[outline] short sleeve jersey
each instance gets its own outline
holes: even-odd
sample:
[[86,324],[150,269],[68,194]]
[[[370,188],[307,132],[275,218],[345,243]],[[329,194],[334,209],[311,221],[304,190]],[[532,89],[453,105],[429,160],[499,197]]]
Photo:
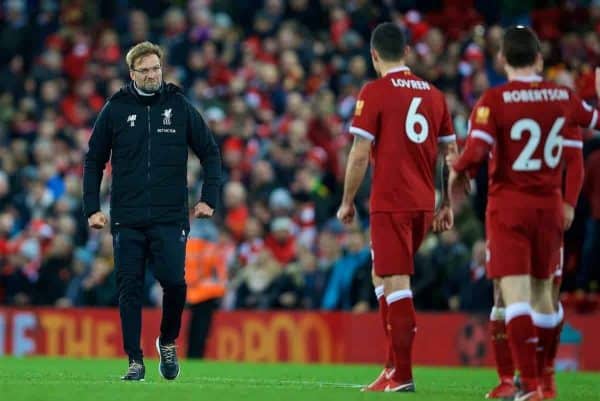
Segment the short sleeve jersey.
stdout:
[[373,180],[371,189],[370,212],[433,211],[435,204],[434,185],[438,143],[455,141],[454,130],[443,93],[426,81],[412,74],[408,68],[402,67],[390,71],[384,76],[363,86],[356,103],[355,112],[349,132],[372,141],[371,160],[373,167]]
[[[489,195],[490,207],[521,207],[528,204],[534,204],[538,207],[555,207],[561,203],[562,167],[562,152],[564,147],[582,148],[583,144],[577,126],[595,128],[598,123],[598,112],[583,101],[570,89],[553,83],[541,81],[539,77],[530,77],[519,80],[514,80],[485,92],[476,105],[470,118],[470,133],[465,147],[478,146],[477,142],[483,141],[490,149],[489,180]],[[460,171],[467,161],[461,157],[455,167]]]

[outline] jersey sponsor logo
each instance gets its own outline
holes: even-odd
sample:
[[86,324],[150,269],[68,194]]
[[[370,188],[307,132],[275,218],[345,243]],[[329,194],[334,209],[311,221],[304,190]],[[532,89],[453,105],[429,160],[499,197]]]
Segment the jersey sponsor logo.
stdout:
[[362,112],[364,105],[364,100],[359,100],[356,102],[355,111],[355,116],[359,116],[363,113]]
[[163,118],[163,125],[171,125],[172,114],[172,110],[170,107],[169,109],[165,109],[162,114]]
[[137,116],[136,114],[132,114],[127,117],[127,124],[128,122],[130,127],[135,127],[135,123]]
[[173,134],[177,132],[176,129],[170,128],[158,128],[157,131],[159,133],[171,133]]
[[569,92],[564,89],[524,89],[522,90],[516,90],[504,91],[502,94],[504,103],[538,102],[555,101],[560,101],[569,100]]
[[430,86],[427,82],[423,81],[408,79],[391,78],[391,81],[394,87],[405,88],[420,90],[431,90]]
[[478,124],[487,124],[489,119],[490,112],[490,108],[485,106],[481,106],[477,108],[475,118],[475,122]]

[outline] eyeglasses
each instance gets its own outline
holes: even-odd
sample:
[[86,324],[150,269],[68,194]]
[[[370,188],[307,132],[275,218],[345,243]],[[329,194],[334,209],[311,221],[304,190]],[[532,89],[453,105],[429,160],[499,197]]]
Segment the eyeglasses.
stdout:
[[161,70],[161,66],[153,66],[155,67],[136,69],[132,68],[132,70],[139,73],[143,75],[148,75],[150,72],[157,73]]

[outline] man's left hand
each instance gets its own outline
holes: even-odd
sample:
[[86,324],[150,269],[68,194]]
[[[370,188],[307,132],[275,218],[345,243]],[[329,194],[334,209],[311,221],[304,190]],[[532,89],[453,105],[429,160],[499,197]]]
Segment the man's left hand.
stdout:
[[441,232],[449,230],[453,227],[453,212],[450,206],[444,204],[440,209],[435,215],[433,220],[432,227],[434,232]]
[[568,231],[570,228],[573,222],[574,218],[574,214],[575,212],[573,206],[565,202],[563,204],[563,212],[564,218],[563,227],[564,231]]
[[203,202],[199,202],[194,208],[194,217],[197,218],[207,218],[212,217],[214,213],[214,209],[212,208],[207,204]]

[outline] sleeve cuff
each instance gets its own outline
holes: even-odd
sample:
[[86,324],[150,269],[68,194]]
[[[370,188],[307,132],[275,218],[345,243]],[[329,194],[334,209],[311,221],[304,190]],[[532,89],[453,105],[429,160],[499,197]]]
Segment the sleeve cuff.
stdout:
[[569,147],[574,148],[583,149],[583,141],[577,140],[564,139],[563,142],[563,146],[565,147]]
[[496,142],[493,136],[486,132],[481,130],[473,130],[471,133],[471,137],[479,139],[490,145],[492,145]]
[[354,135],[360,136],[369,140],[372,141],[375,139],[375,136],[368,131],[358,127],[352,126],[349,128],[349,132]]
[[90,206],[86,206],[84,202],[83,211],[83,215],[87,218],[88,218],[92,215],[100,210],[99,202],[95,202],[90,204]]
[[454,134],[450,134],[452,135],[446,135],[438,137],[438,143],[446,143],[455,142],[456,140],[456,135]]
[[209,206],[215,210],[218,202],[218,186],[210,185],[212,186],[203,186],[202,190],[201,201],[205,203]]

